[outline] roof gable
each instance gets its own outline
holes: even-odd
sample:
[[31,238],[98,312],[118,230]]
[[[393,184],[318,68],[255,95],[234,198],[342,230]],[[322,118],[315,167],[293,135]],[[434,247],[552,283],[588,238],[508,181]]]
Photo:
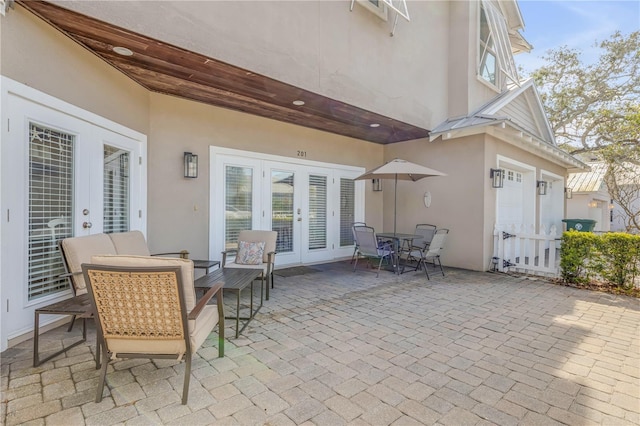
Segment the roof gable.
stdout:
[[578,159],[557,147],[550,124],[547,119],[539,96],[531,78],[519,86],[513,85],[477,110],[466,116],[450,118],[437,126],[431,131],[429,137],[431,141],[441,138],[447,140],[477,134],[486,133],[561,165],[573,171],[578,170],[587,170],[588,166]]
[[434,128],[430,134],[432,140],[444,133],[467,128],[507,123],[531,137],[549,145],[556,147],[555,139],[550,125],[544,112],[543,105],[531,78],[519,86],[513,85],[507,90],[497,96],[474,112],[465,117],[450,118]]
[[541,100],[531,78],[518,87],[514,86],[479,109],[478,113],[485,115],[494,115],[508,117],[508,119],[531,135],[551,145],[556,146],[555,139],[550,125],[547,118]]

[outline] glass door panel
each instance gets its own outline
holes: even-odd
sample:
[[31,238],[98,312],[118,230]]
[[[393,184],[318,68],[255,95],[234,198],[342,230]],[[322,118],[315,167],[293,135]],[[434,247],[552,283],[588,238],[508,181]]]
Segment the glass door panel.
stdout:
[[253,215],[253,189],[254,171],[252,167],[244,167],[240,166],[226,165],[224,178],[225,182],[225,200],[224,204],[225,208],[224,224],[225,234],[224,250],[228,250],[237,248],[238,237],[240,230],[248,230],[252,229]]
[[41,297],[65,291],[69,288],[68,280],[59,276],[65,273],[63,261],[57,247],[57,240],[73,236],[72,224],[73,214],[74,180],[74,154],[75,136],[30,122],[29,127],[29,173],[28,256],[27,299],[31,301]]
[[327,249],[327,176],[309,175],[308,196],[309,209],[308,225],[307,229],[308,235],[308,250]]
[[278,232],[276,247],[276,253],[288,253],[293,252],[294,248],[293,240],[294,232],[294,182],[295,176],[293,172],[286,171],[272,170],[271,173],[271,229]]
[[354,179],[340,178],[340,185],[340,247],[353,246],[354,242],[353,235],[352,226],[355,220],[355,183]]
[[130,152],[121,148],[115,147],[108,145],[104,145],[103,154],[104,165],[103,168],[103,233],[127,232],[130,228],[129,218],[130,214],[130,172],[129,168],[130,160]]

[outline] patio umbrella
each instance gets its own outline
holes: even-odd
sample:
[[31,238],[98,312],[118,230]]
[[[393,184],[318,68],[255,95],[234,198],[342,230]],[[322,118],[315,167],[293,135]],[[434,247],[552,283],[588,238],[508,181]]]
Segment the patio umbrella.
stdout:
[[368,171],[361,175],[355,178],[356,180],[373,179],[394,179],[395,183],[394,192],[394,234],[396,234],[397,202],[397,184],[398,180],[405,180],[416,181],[426,177],[439,176],[446,176],[446,174],[430,168],[401,159],[397,158],[380,166]]

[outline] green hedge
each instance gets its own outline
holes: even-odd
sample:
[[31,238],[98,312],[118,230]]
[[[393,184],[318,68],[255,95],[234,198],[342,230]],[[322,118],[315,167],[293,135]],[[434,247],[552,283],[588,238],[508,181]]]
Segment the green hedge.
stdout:
[[572,283],[586,283],[595,280],[602,280],[622,288],[633,288],[635,279],[640,271],[640,236],[622,233],[608,233],[600,235],[585,232],[570,231],[563,233],[560,268],[563,280]]

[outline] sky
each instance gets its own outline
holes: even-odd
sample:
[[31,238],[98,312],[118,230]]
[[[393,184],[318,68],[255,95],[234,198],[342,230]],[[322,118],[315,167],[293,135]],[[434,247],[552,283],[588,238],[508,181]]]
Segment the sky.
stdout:
[[545,64],[541,57],[550,49],[554,49],[565,45],[583,51],[582,59],[584,63],[594,63],[599,56],[599,49],[593,47],[595,43],[608,39],[617,29],[627,35],[634,31],[640,30],[640,0],[593,0],[589,1],[577,0],[519,0],[519,5],[525,24],[525,30],[520,32],[524,37],[535,48],[529,53],[523,53],[515,56],[517,66],[521,66],[528,72],[532,71]]

